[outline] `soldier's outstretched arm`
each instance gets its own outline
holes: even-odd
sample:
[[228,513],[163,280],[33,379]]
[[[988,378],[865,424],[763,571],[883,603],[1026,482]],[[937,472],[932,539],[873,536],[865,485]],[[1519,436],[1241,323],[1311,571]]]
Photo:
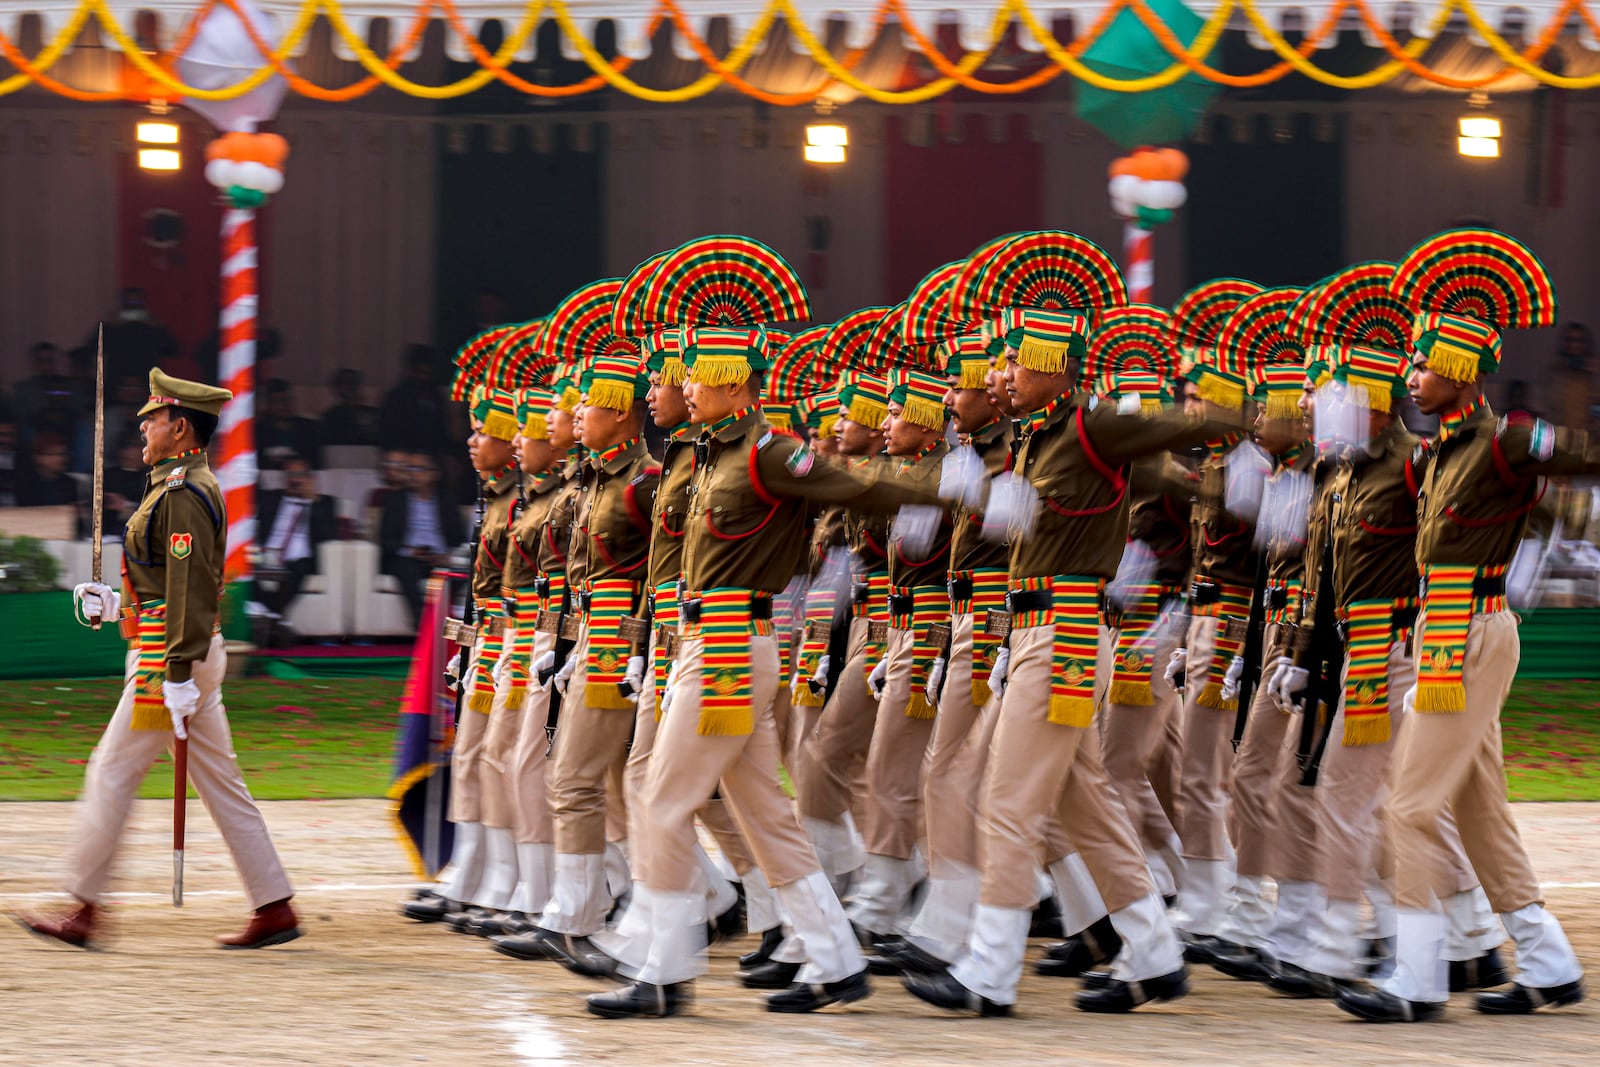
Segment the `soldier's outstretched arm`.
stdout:
[[1186,415],[1180,412],[1166,412],[1152,416],[1120,415],[1108,406],[1102,405],[1084,412],[1084,431],[1095,451],[1110,462],[1120,464],[1145,456],[1200,444],[1242,432],[1245,428],[1242,420],[1223,420]]
[[844,504],[860,511],[879,514],[893,514],[906,505],[945,505],[934,488],[893,478],[887,465],[868,465],[862,473],[825,462],[795,438],[775,434],[758,446],[756,461],[752,466],[754,489],[768,496],[798,498],[822,504]]

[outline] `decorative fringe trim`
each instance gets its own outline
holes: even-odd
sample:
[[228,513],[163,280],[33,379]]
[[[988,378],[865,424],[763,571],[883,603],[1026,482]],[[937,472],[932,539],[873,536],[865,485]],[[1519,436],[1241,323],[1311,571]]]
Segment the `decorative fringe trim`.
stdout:
[[660,385],[679,387],[687,382],[689,375],[688,367],[679,358],[669,357],[664,360],[658,373],[658,381]]
[[1154,702],[1152,686],[1149,681],[1114,680],[1109,687],[1107,700],[1111,703],[1132,706],[1153,706]]
[[825,694],[813,691],[812,687],[804,680],[792,686],[792,702],[795,706],[810,707],[821,707],[826,705]]
[[468,700],[468,709],[482,714],[490,713],[493,703],[493,692],[474,692]]
[[913,424],[930,429],[943,429],[947,418],[947,411],[943,403],[928,400],[917,397],[907,397],[903,409],[903,417]]
[[1284,391],[1268,392],[1264,405],[1264,417],[1269,420],[1294,420],[1302,417],[1298,404],[1301,394]]
[[1140,396],[1140,413],[1144,416],[1152,416],[1160,414],[1165,406],[1159,397],[1144,396]]
[[172,730],[172,719],[164,704],[160,703],[154,706],[143,706],[136,703],[132,711],[130,725],[132,730],[145,731]]
[[525,683],[512,684],[509,689],[505,704],[505,708],[509,711],[521,711],[524,706],[527,687]]
[[1348,747],[1382,744],[1391,740],[1391,718],[1388,712],[1351,717],[1347,711],[1344,729],[1343,744]]
[[1456,682],[1442,682],[1420,681],[1416,687],[1415,710],[1424,713],[1451,713],[1465,711],[1465,693],[1463,684]]
[[887,406],[877,401],[858,396],[851,402],[848,412],[848,418],[859,425],[874,429],[880,428],[887,417]]
[[1211,374],[1201,374],[1196,384],[1198,393],[1202,399],[1233,411],[1241,411],[1245,400],[1243,386],[1223,380]]
[[925,693],[919,690],[913,693],[909,699],[905,713],[906,717],[921,720],[930,720],[935,718],[937,708],[927,697]]
[[1040,373],[1051,374],[1065,373],[1070,352],[1070,345],[1043,342],[1025,335],[1017,348],[1016,362],[1023,367]]
[[482,431],[485,435],[501,440],[510,441],[518,434],[518,425],[514,415],[497,410],[491,410],[484,415]]
[[986,679],[975,677],[971,680],[970,689],[971,700],[975,708],[983,708],[992,698],[992,691]]
[[793,427],[793,421],[788,411],[780,407],[763,407],[763,412],[769,424],[778,430],[790,431]]
[[662,699],[658,693],[654,700],[654,720],[659,723],[663,715],[663,710]]
[[748,359],[742,356],[700,356],[688,373],[688,380],[700,385],[717,386],[743,384],[753,372]]
[[817,434],[818,438],[829,438],[835,435],[839,416],[835,413],[821,416],[818,425]]
[[1197,705],[1227,711],[1237,711],[1237,699],[1229,700],[1224,700],[1220,683],[1208,681],[1197,698]]
[[569,386],[561,392],[556,404],[556,409],[570,413],[574,412],[581,402],[582,396],[578,389]]
[[982,362],[974,359],[964,361],[961,365],[956,388],[972,390],[987,389],[989,367]]
[[589,405],[607,408],[625,413],[631,411],[636,398],[634,386],[630,383],[603,379],[592,381],[587,391],[585,402]]
[[1389,414],[1392,410],[1392,395],[1388,388],[1380,386],[1367,386],[1367,406],[1371,411]]
[[708,710],[702,705],[696,733],[701,736],[746,736],[753,733],[754,721],[753,710],[749,707]]
[[1075,696],[1070,697],[1052,696],[1048,714],[1048,721],[1053,724],[1082,728],[1088,728],[1092,722],[1094,711],[1094,702],[1092,698]]
[[1481,356],[1479,352],[1454,345],[1436,338],[1427,350],[1428,369],[1458,383],[1471,384],[1481,373]]
[[617,710],[636,708],[636,698],[630,698],[623,695],[619,687],[614,682],[585,688],[585,705],[592,708],[607,710]]
[[535,440],[547,440],[549,436],[547,418],[543,415],[532,415],[525,422],[522,431],[523,437]]

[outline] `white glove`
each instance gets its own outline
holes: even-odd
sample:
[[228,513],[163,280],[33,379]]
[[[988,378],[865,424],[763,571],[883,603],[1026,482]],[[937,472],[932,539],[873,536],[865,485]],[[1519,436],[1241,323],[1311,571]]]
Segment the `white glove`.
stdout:
[[1164,679],[1176,688],[1177,684],[1176,679],[1178,675],[1186,672],[1187,649],[1180,648],[1173,650],[1164,674]]
[[550,687],[555,665],[555,651],[548,650],[534,661],[530,669],[533,682],[541,691],[548,691]]
[[1408,716],[1415,710],[1416,692],[1416,687],[1414,684],[1406,692],[1402,700],[1402,704],[1403,712]]
[[1309,682],[1309,672],[1304,668],[1290,665],[1281,670],[1275,680],[1275,687],[1272,695],[1275,705],[1285,714],[1303,710],[1304,692]]
[[986,489],[987,473],[982,460],[971,446],[963,445],[949,452],[941,462],[939,493],[941,498],[976,509],[982,505]]
[[1274,685],[1282,669],[1294,666],[1291,657],[1281,656],[1274,660],[1264,668],[1257,688],[1268,693],[1269,698],[1273,692]]
[[461,658],[457,652],[452,652],[446,659],[443,675],[446,687],[451,690],[459,690],[460,683]]
[[1031,483],[1013,473],[1002,473],[993,480],[985,508],[983,538],[992,541],[1008,540],[1014,542],[1024,541],[1031,535],[1039,505],[1038,493]]
[[105,583],[90,582],[78,584],[74,589],[75,608],[83,618],[92,623],[97,620],[108,622],[116,619],[120,609],[120,594]]
[[1009,664],[1009,647],[1003,646],[997,654],[995,663],[990,672],[988,682],[991,693],[998,697],[1002,695],[1008,678]]
[[831,667],[831,656],[825,652],[819,659],[816,671],[807,682],[814,693],[819,693],[825,690]]
[[578,658],[577,649],[568,656],[558,673],[554,676],[553,681],[556,691],[564,697],[566,693],[569,680],[574,672]]
[[184,721],[197,711],[200,700],[200,691],[197,683],[192,679],[180,682],[166,682],[163,687],[163,698],[172,720],[175,736],[179,739],[186,739],[188,735]]
[[513,656],[508,649],[498,657],[492,673],[493,683],[497,689],[504,684],[509,684],[509,679]]
[[641,654],[629,657],[623,681],[619,685],[619,690],[627,697],[632,698],[642,690],[644,682],[645,659]]
[[868,687],[874,699],[880,699],[884,689],[887,670],[887,658],[880,659],[867,678]]
[[1234,700],[1238,697],[1245,664],[1241,655],[1235,655],[1232,659],[1225,675],[1221,690],[1222,700]]
[[944,678],[947,664],[946,657],[940,657],[935,659],[930,668],[924,686],[924,691],[927,698],[931,703],[938,704],[940,686]]
[[678,672],[678,662],[674,660],[663,685],[661,700],[661,713],[663,717],[667,714],[673,699],[677,682]]

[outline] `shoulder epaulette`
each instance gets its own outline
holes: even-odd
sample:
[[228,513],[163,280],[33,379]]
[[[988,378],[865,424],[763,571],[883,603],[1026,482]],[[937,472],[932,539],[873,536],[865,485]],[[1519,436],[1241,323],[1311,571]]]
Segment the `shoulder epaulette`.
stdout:
[[185,466],[180,465],[175,467],[168,473],[165,484],[167,489],[174,489],[182,487],[186,484],[187,476],[187,471]]
[[775,438],[773,430],[769,428],[758,440],[755,447],[759,451],[769,445]]

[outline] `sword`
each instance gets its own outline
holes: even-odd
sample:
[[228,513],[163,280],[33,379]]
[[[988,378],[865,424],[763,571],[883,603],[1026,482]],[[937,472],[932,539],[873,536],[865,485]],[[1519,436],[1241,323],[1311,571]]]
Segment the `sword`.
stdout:
[[175,739],[174,758],[173,868],[172,902],[174,907],[183,907],[184,852],[185,846],[187,777],[187,738]]
[[[97,348],[95,412],[93,457],[92,510],[91,582],[102,584],[103,570],[102,561],[104,474],[104,353],[103,322],[99,328]],[[98,616],[91,624],[94,631],[100,630],[103,619]]]

